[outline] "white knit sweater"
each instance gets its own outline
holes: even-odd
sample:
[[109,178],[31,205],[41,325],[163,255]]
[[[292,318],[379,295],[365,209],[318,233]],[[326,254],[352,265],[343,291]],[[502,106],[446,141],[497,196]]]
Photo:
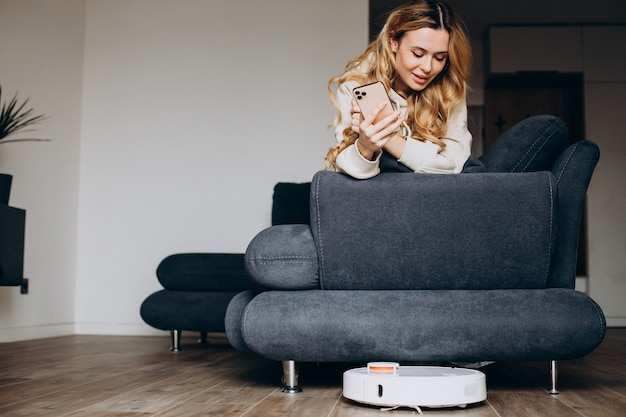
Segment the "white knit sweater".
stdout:
[[[417,173],[460,173],[471,152],[472,137],[467,126],[467,108],[465,100],[452,110],[448,123],[447,133],[440,139],[446,144],[445,148],[441,148],[437,145],[428,141],[421,141],[408,137],[403,153],[398,161]],[[348,147],[339,154],[336,160],[338,171],[359,179],[371,178],[380,172],[379,165],[381,151],[373,161],[363,158],[354,144]],[[335,127],[335,136],[338,144],[343,140],[343,130],[351,125],[351,113],[352,89],[359,85],[353,81],[349,81],[340,85],[336,90],[335,97],[342,113],[341,122]],[[407,107],[407,101],[394,91],[390,90],[389,95],[396,108],[402,112],[402,117],[406,117]]]

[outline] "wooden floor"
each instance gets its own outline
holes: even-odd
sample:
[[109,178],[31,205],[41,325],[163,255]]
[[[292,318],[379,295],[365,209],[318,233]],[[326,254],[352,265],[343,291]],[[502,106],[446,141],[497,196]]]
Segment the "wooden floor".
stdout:
[[[219,334],[211,337],[211,347],[201,348],[192,338],[183,338],[184,350],[178,353],[169,352],[169,335],[161,337],[72,336],[23,342],[0,344],[0,417],[23,416],[87,416],[91,417],[130,416],[186,417],[197,416],[244,417],[319,416],[347,417],[416,415],[416,410],[402,409],[384,413],[375,407],[364,406],[345,399],[341,396],[341,377],[347,365],[305,364],[300,368],[300,382],[304,390],[299,394],[283,394],[279,387],[281,364],[234,351]],[[605,340],[597,350],[584,358],[560,363],[559,395],[552,396],[547,393],[549,378],[547,363],[496,363],[482,369],[487,375],[488,396],[486,402],[462,409],[424,409],[424,414],[439,417],[449,416],[502,417],[508,416],[593,417],[626,416],[626,329],[610,329]]]

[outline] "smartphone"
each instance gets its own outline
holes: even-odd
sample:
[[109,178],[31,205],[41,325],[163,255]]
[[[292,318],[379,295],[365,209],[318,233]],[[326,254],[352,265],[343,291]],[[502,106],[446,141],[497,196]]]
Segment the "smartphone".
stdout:
[[384,118],[390,115],[394,112],[394,108],[383,84],[381,81],[375,82],[357,87],[352,90],[353,95],[357,102],[363,116],[365,117],[377,106],[383,101],[387,101],[387,106],[383,108],[374,120],[373,123],[377,123]]

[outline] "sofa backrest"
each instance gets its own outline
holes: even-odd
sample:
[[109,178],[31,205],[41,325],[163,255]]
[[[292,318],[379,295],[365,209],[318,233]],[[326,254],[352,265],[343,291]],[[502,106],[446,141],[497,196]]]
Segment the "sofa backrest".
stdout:
[[310,224],[309,202],[310,190],[310,182],[301,183],[280,182],[274,185],[273,192],[271,222],[272,225],[292,224]]
[[326,289],[464,289],[546,288],[548,281],[556,234],[556,198],[555,179],[551,172],[459,174],[453,175],[384,173],[366,181],[354,179],[342,174],[322,171],[316,174],[311,184],[311,231],[318,251],[320,287]]

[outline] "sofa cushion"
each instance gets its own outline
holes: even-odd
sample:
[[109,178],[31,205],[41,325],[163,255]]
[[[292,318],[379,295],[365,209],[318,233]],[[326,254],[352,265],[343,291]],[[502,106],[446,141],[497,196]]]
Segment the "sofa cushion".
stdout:
[[605,329],[604,317],[598,305],[586,295],[569,289],[545,289],[476,291],[455,290],[391,291],[329,291],[321,290],[299,291],[270,291],[262,293],[252,299],[239,316],[242,320],[242,336],[249,348],[264,357],[276,360],[292,360],[305,362],[430,361],[537,360],[573,359],[589,353],[603,340]]
[[143,301],[140,308],[140,315],[146,323],[158,329],[165,330],[173,330],[223,332],[226,309],[232,299],[238,292],[182,291],[161,290],[152,294]]
[[157,268],[157,276],[159,281],[165,289],[180,291],[219,291],[229,292],[260,288],[250,278],[245,272],[243,254],[231,253],[181,253],[168,256],[161,261]]
[[471,289],[546,288],[556,232],[555,221],[557,200],[553,175],[549,172],[527,173],[490,173],[453,175],[384,173],[366,181],[354,179],[343,174],[321,171],[314,176],[311,192],[311,228],[318,252],[320,286],[324,289]]
[[298,224],[272,226],[258,233],[249,244],[244,257],[246,271],[258,284],[266,288],[297,290],[319,288],[319,268],[316,248],[308,225]]
[[245,310],[249,302],[259,293],[252,291],[245,291],[239,293],[231,299],[226,310],[224,320],[225,331],[229,342],[236,350],[247,352],[249,349],[246,344],[241,333]]

